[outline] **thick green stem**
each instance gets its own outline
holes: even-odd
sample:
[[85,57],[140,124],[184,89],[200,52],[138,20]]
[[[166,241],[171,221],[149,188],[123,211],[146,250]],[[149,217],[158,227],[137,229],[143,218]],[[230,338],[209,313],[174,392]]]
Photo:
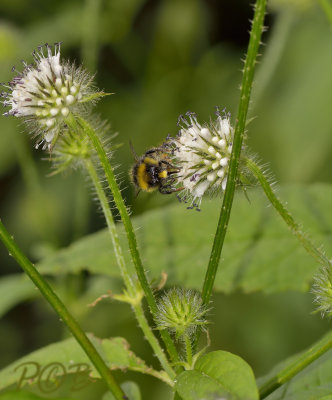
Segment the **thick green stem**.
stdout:
[[234,196],[235,187],[242,144],[252,85],[257,54],[260,43],[263,26],[266,3],[266,0],[257,0],[255,8],[255,13],[249,43],[247,55],[245,62],[242,81],[239,105],[235,129],[232,152],[230,162],[227,184],[221,209],[217,228],[203,287],[202,293],[203,303],[208,304],[210,300],[215,279],[220,259],[222,249],[228,225]]
[[56,312],[64,323],[72,333],[75,338],[87,355],[100,374],[106,384],[117,400],[123,400],[127,398],[122,390],[115,380],[111,372],[91,342],[83,331],[80,326],[66,308],[62,302],[54,292],[50,286],[39,273],[31,262],[19,248],[0,220],[0,237],[2,241],[7,248],[9,252],[15,259],[39,290]]
[[158,341],[152,331],[145,317],[141,302],[140,290],[134,284],[127,269],[119,239],[117,231],[107,198],[99,179],[98,175],[94,166],[90,159],[86,159],[85,164],[87,170],[93,183],[105,217],[115,253],[116,259],[121,272],[122,277],[131,300],[132,307],[139,324],[146,338],[150,344],[155,354],[163,367],[171,379],[175,379],[175,373],[171,367]]
[[294,362],[294,360],[280,370],[276,375],[269,379],[259,386],[260,399],[264,399],[266,397],[301,371],[319,357],[327,351],[332,348],[332,332],[330,332],[318,342],[306,351],[299,356]]
[[263,189],[267,197],[273,206],[288,226],[293,234],[295,235],[306,250],[314,259],[318,261],[320,265],[325,266],[331,265],[331,263],[324,253],[321,252],[311,241],[301,228],[295,221],[291,215],[282,203],[275,194],[264,174],[258,165],[252,160],[248,158],[246,160],[246,164],[249,169],[255,176],[259,182]]
[[[137,242],[133,227],[126,207],[119,188],[117,184],[113,169],[109,162],[107,155],[98,136],[89,123],[82,118],[77,116],[77,121],[81,128],[89,138],[92,145],[96,151],[103,169],[116,206],[120,214],[125,230],[133,263],[134,264],[137,276],[143,290],[152,314],[155,315],[158,311],[157,304],[150,286],[146,277],[143,265],[139,254]],[[178,362],[179,359],[176,348],[168,332],[164,331],[160,331],[161,336],[166,346],[168,352],[173,362]],[[71,116],[67,118],[66,122],[75,130],[77,129],[77,125],[75,117]]]

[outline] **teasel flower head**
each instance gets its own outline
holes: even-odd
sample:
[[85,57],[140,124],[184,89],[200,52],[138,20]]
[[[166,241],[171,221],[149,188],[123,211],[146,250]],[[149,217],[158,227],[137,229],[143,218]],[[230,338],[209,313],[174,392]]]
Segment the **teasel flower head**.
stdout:
[[173,141],[174,148],[173,153],[173,162],[180,170],[176,177],[177,185],[183,188],[178,196],[180,200],[191,203],[188,208],[195,208],[199,210],[202,198],[206,194],[216,194],[224,191],[226,187],[234,131],[230,121],[230,115],[225,113],[221,114],[217,108],[217,118],[208,124],[200,124],[197,119],[195,113],[189,112],[184,116],[180,116],[178,124],[181,128],[178,135]]
[[10,108],[3,114],[23,118],[28,125],[31,134],[38,137],[37,147],[42,143],[44,149],[51,149],[63,127],[66,117],[71,113],[83,111],[82,104],[94,100],[99,97],[92,86],[92,78],[80,67],[61,61],[60,56],[60,43],[56,43],[54,47],[46,44],[32,53],[34,60],[33,64],[23,63],[23,72],[18,72],[13,66],[13,71],[17,74],[7,85],[3,84],[6,90],[1,93],[3,106]]
[[329,266],[322,267],[318,273],[314,277],[314,281],[312,287],[312,293],[315,295],[314,302],[317,306],[316,311],[321,313],[322,317],[332,317],[332,264],[327,265]]
[[167,329],[172,334],[174,334],[177,340],[183,338],[184,336],[191,337],[194,335],[197,329],[202,328],[208,324],[206,316],[209,310],[203,303],[200,293],[192,290],[188,290],[180,288],[172,288],[165,293],[159,300],[157,304],[158,308],[158,312],[155,318],[158,330]]

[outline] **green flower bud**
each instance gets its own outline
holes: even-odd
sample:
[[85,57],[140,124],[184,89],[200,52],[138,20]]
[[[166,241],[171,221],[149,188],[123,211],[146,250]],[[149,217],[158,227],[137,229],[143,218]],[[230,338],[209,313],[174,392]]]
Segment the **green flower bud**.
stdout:
[[185,336],[190,337],[195,334],[196,330],[208,324],[206,317],[208,310],[206,306],[204,305],[200,294],[192,290],[188,290],[180,288],[172,288],[163,295],[158,302],[158,314],[154,317],[159,330],[166,329],[170,331],[170,333],[174,334],[176,339],[179,339]]

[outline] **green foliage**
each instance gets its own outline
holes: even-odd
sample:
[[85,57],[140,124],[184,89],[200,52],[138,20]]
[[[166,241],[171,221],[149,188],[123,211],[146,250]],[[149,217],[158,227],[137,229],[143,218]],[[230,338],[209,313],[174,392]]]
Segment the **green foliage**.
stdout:
[[[86,379],[95,378],[99,378],[99,375],[82,349],[74,339],[70,338],[47,346],[29,354],[0,371],[0,390],[12,385],[16,383],[23,387],[29,383],[27,377],[33,376],[31,383],[35,380],[43,381],[49,379],[45,366],[51,367],[54,362],[57,366],[56,373],[56,379],[67,374],[73,374],[79,372],[83,372]],[[106,362],[110,369],[130,370],[158,377],[158,378],[167,380],[165,373],[157,371],[148,366],[129,349],[129,346],[125,339],[119,337],[115,338],[101,340],[91,336],[89,336]],[[83,363],[81,371],[79,365]],[[28,371],[24,371],[26,367]]]
[[[140,390],[138,386],[135,382],[129,381],[128,381],[121,384],[121,387],[126,394],[129,400],[141,400],[142,396],[141,398]],[[114,396],[109,392],[103,396],[101,400],[115,400]]]
[[[260,290],[267,293],[289,290],[306,291],[317,268],[316,262],[308,256],[296,239],[292,237],[284,223],[272,208],[267,208],[267,203],[260,190],[248,191],[249,202],[242,193],[238,193],[234,202],[233,211],[223,253],[221,269],[216,278],[215,289],[229,293],[240,288],[247,292]],[[151,277],[157,281],[163,271],[167,271],[169,284],[182,285],[189,287],[199,288],[205,272],[203,268],[208,258],[211,247],[210,238],[213,232],[221,200],[204,201],[202,213],[198,213],[192,210],[185,210],[185,205],[178,204],[151,211],[133,219],[134,225],[137,229],[139,243]],[[89,236],[43,260],[38,265],[39,272],[53,274],[76,272],[84,268],[94,273],[119,276],[107,231],[103,231]],[[332,251],[330,238],[332,226],[332,220],[330,216],[332,189],[330,185],[316,184],[309,186],[289,186],[280,190],[280,196],[286,200],[296,219],[300,221],[318,245],[323,244],[328,253]],[[125,246],[124,237],[120,230],[120,238]]]
[[[0,399],[3,400],[45,400],[49,397],[41,397],[37,395],[30,392],[24,391],[20,391],[17,390],[13,391],[9,391],[0,395]],[[64,397],[57,397],[55,398],[53,397],[54,400],[75,400],[74,398]]]
[[[120,132],[124,146],[113,155],[112,164],[121,164],[118,171],[127,187],[127,170],[132,159],[127,142],[132,140],[139,153],[163,141],[167,133],[177,134],[176,117],[190,108],[207,121],[214,105],[225,106],[234,114],[239,93],[241,59],[245,50],[240,40],[229,42],[227,29],[232,25],[236,37],[249,30],[239,19],[244,3],[234,1],[236,12],[230,16],[231,3],[178,0],[155,2],[140,0],[81,0],[49,2],[36,0],[33,8],[27,0],[2,0],[0,6],[0,67],[1,81],[11,80],[10,68],[20,59],[32,60],[27,57],[36,45],[64,40],[63,49],[67,57],[83,60],[90,72],[97,73],[98,86],[117,95],[105,99],[99,106],[100,113],[112,121],[112,130]],[[262,39],[275,47],[260,58],[256,78],[259,95],[251,104],[252,116],[260,116],[248,125],[248,144],[271,164],[280,182],[305,182],[304,186],[282,188],[280,196],[317,245],[322,245],[331,254],[331,189],[330,185],[309,185],[308,182],[332,182],[330,165],[331,155],[331,38],[327,19],[315,2],[301,0],[293,3],[313,4],[311,10],[282,9],[284,1],[268,21],[269,34]],[[113,332],[111,313],[98,326],[91,314],[98,314],[97,307],[90,314],[85,305],[111,288],[119,293],[119,274],[108,232],[101,231],[82,237],[88,232],[96,231],[105,224],[89,206],[88,193],[83,187],[80,176],[41,178],[50,169],[41,166],[40,155],[27,147],[21,127],[14,120],[0,118],[0,165],[1,215],[42,274],[48,275],[68,307],[87,325]],[[217,291],[225,293],[248,292],[279,293],[281,317],[290,316],[287,303],[291,297],[282,294],[284,290],[307,291],[317,265],[292,237],[258,190],[249,190],[250,204],[241,193],[237,193],[215,287]],[[200,289],[209,255],[221,200],[204,201],[202,213],[187,211],[184,204],[169,205],[171,197],[141,194],[133,203],[133,214],[142,214],[133,218],[146,270],[154,282],[159,282],[162,270],[168,273],[168,284]],[[240,358],[220,351],[207,354],[196,363],[194,370],[183,372],[177,378],[177,388],[184,400],[212,394],[231,399],[258,398],[251,372],[239,374],[231,386],[232,377],[226,376],[236,358],[242,371],[246,370]],[[294,400],[331,400],[330,351],[268,398]],[[164,374],[150,368],[130,351],[123,338],[93,340],[109,365],[115,369],[139,371],[167,381]],[[1,317],[18,304],[41,295],[18,274],[0,279]],[[22,306],[28,311],[25,325],[11,327],[20,338],[13,353],[3,359],[15,358],[19,352],[40,347],[37,334],[32,343],[29,326],[36,324],[34,317],[44,318],[39,302]],[[29,354],[43,364],[51,359],[62,360],[69,366],[71,359],[86,359],[73,340],[69,339]],[[236,318],[248,324],[233,337],[241,336],[247,348],[252,346],[250,335],[256,328],[255,320],[241,315]],[[44,396],[16,391],[0,395],[0,399],[44,400]],[[141,399],[139,387],[132,381],[120,385],[131,400]],[[12,274],[12,261],[5,254],[0,256],[3,270]],[[150,382],[142,387],[142,398],[160,398],[150,388]],[[0,373],[0,382],[10,382],[10,371],[6,369]],[[70,273],[79,273],[77,285],[68,285]],[[271,327],[265,327],[266,331],[260,333],[263,342],[271,342],[269,335],[264,335]],[[118,228],[123,248],[127,246],[120,223]],[[133,334],[125,321],[122,335]],[[286,351],[291,354],[295,347],[285,340]],[[227,325],[227,319],[220,322],[220,313],[215,314],[219,326]],[[130,191],[124,191],[127,203],[131,203]],[[3,349],[15,339],[3,339]],[[12,311],[22,321],[21,309]],[[1,332],[6,332],[9,319],[5,320]],[[126,250],[126,264],[133,267]],[[283,330],[286,339],[290,331],[286,325]],[[102,400],[114,398],[107,392]],[[58,394],[59,400],[72,400]],[[65,356],[59,348],[67,348]]]
[[177,391],[184,400],[198,400],[203,398],[212,400],[217,398],[223,397],[230,400],[234,399],[258,400],[259,397],[253,373],[249,365],[241,358],[225,351],[214,351],[199,358],[195,365],[194,370],[184,371],[177,378],[175,387]]
[[[332,384],[332,351],[330,350],[298,374],[291,380],[282,386],[265,399],[269,400],[321,400],[322,399],[327,400],[331,398]],[[279,364],[265,377],[260,380],[262,382],[275,374],[279,370],[292,362],[293,360],[299,356],[297,355]]]
[[24,274],[16,274],[14,275],[9,275],[5,276],[0,279],[0,290],[2,298],[0,304],[0,316],[3,316],[8,311],[16,305],[21,302],[31,299],[35,298],[38,294],[37,290],[31,281],[30,282]]

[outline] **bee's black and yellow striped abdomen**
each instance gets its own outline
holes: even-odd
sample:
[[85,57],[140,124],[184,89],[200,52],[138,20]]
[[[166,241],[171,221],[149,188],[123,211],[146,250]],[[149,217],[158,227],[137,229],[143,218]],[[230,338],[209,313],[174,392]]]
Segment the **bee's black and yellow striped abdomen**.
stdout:
[[[158,161],[150,157],[145,157],[141,162],[136,164],[133,168],[133,172],[132,174],[134,182],[139,188],[145,191],[151,192],[158,188],[160,183],[158,177],[159,179],[158,165]],[[167,175],[167,171],[166,172]]]
[[152,149],[146,152],[145,155],[138,159],[136,163],[131,169],[130,174],[133,182],[138,190],[142,190],[148,192],[152,192],[157,189],[162,193],[167,194],[172,193],[177,190],[170,185],[175,180],[169,176],[179,171],[169,163],[169,161],[165,154],[160,147],[155,149]]

